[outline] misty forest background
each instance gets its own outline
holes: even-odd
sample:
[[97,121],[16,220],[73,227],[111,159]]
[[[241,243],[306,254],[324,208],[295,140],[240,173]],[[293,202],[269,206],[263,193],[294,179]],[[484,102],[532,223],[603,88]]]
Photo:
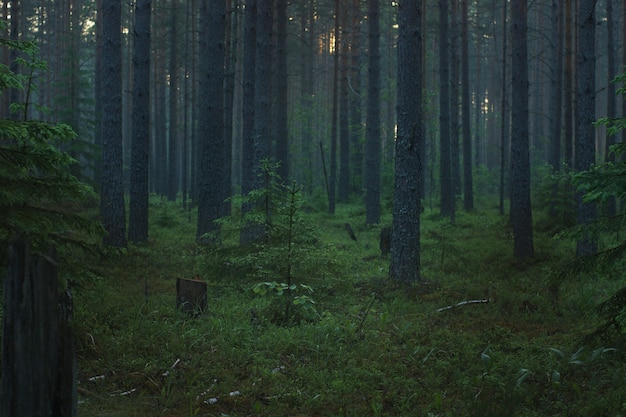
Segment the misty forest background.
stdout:
[[[0,1],[1,26],[0,167],[0,238],[5,248],[18,237],[43,254],[52,245],[58,249],[60,292],[71,297],[73,337],[78,363],[73,390],[79,415],[448,415],[626,415],[623,326],[626,322],[624,279],[624,145],[626,38],[626,4],[615,0],[397,0],[222,0],[100,0]],[[208,305],[190,314],[176,306],[177,277],[205,283]],[[7,275],[4,292],[4,373],[7,368],[7,328],[13,331],[10,292],[12,251],[3,251],[1,259]],[[5,405],[12,391],[2,387]]]

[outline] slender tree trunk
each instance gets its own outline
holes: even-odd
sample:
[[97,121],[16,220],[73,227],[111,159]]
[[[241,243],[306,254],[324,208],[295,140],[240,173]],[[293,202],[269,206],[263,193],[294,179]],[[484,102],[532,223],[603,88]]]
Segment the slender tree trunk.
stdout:
[[169,120],[168,173],[168,179],[167,196],[169,201],[175,201],[179,187],[179,146],[178,123],[178,70],[179,66],[178,59],[178,0],[171,0],[170,5],[170,38],[169,85]]
[[348,75],[349,93],[350,141],[350,192],[357,193],[363,189],[364,167],[364,152],[361,101],[361,43],[360,26],[362,18],[360,6],[360,0],[352,0],[352,5],[350,8],[350,25],[351,29],[350,44],[349,68]]
[[119,1],[111,0],[103,0],[103,19],[102,74],[103,78],[102,89],[100,98],[102,102],[102,136],[103,140],[102,153],[102,163],[103,167],[100,200],[100,213],[106,233],[104,240],[105,244],[117,247],[125,247],[127,243],[122,162],[122,96],[121,51],[121,6]]
[[189,173],[190,164],[189,158],[190,140],[193,130],[193,117],[190,121],[190,109],[194,104],[189,93],[189,84],[194,82],[195,77],[193,71],[193,53],[190,57],[191,44],[197,43],[194,38],[190,41],[190,34],[191,30],[190,23],[191,19],[195,19],[195,14],[193,11],[194,4],[191,0],[185,3],[185,33],[184,62],[183,103],[183,135],[181,143],[181,182],[182,202],[183,210],[188,211],[189,207],[188,203],[189,191]]
[[[96,0],[95,42],[94,71],[94,95],[95,99],[94,110],[94,144],[97,150],[102,148],[102,102],[100,99],[100,93],[102,90],[102,42],[102,0]],[[93,181],[98,190],[101,182],[102,163],[100,158],[95,158],[94,165],[94,170]]]
[[367,113],[366,130],[366,149],[365,180],[364,187],[366,191],[366,224],[378,224],[380,220],[380,174],[381,146],[380,142],[381,132],[380,109],[380,20],[379,12],[380,8],[379,0],[368,0],[368,19],[369,31],[368,35],[369,43],[368,48],[369,52],[368,75]]
[[513,101],[512,108],[516,109],[512,113],[511,162],[511,221],[514,237],[514,256],[518,258],[534,257],[532,217],[530,194],[529,124],[528,111],[528,70],[527,47],[527,5],[526,0],[513,0],[511,12],[512,18],[511,36],[512,44],[512,93]]
[[[244,36],[243,77],[242,118],[242,193],[245,197],[255,188],[254,154],[254,149],[255,99],[255,72],[256,50],[257,6],[257,0],[246,0],[245,6],[244,23]],[[240,234],[240,240],[242,244],[251,241],[254,237],[251,235],[250,228],[244,226]],[[241,208],[243,216],[251,210],[251,206],[245,203]]]
[[[563,75],[563,49],[564,23],[561,0],[552,0],[552,27],[553,49],[553,58],[551,84],[551,110],[552,116],[551,120],[550,133],[549,164],[551,165],[553,172],[558,172],[561,168],[561,145],[562,119]],[[556,199],[558,194],[558,184],[554,184],[552,191],[552,200],[550,208],[550,217],[557,217]]]
[[449,57],[450,61],[450,154],[451,172],[453,195],[453,200],[456,201],[456,196],[461,193],[461,167],[460,160],[461,152],[459,143],[461,130],[460,115],[459,113],[460,105],[459,101],[460,97],[459,87],[460,75],[459,34],[458,25],[459,25],[457,0],[452,0],[450,4],[451,5],[450,22],[447,24],[450,29],[449,41],[450,49]]
[[565,6],[565,52],[564,89],[564,96],[563,101],[565,105],[564,110],[564,158],[565,162],[569,168],[574,168],[573,144],[574,132],[573,128],[574,124],[574,113],[573,115],[574,101],[574,58],[575,54],[574,49],[573,3],[577,0],[564,0]]
[[507,74],[507,59],[508,55],[507,50],[508,40],[507,21],[508,17],[507,12],[507,2],[503,2],[503,38],[502,40],[503,44],[502,48],[503,52],[502,59],[501,110],[501,123],[500,146],[500,170],[499,193],[499,206],[500,214],[504,216],[505,186],[505,172],[508,153],[507,144],[507,140],[509,132],[508,126],[509,114],[507,110],[507,85],[508,81]]
[[276,57],[277,61],[276,63],[277,85],[275,86],[276,96],[276,119],[277,123],[276,130],[277,134],[275,139],[276,143],[275,155],[276,161],[280,164],[276,172],[285,183],[289,178],[289,151],[288,128],[288,111],[287,107],[289,86],[288,79],[287,22],[288,18],[287,13],[287,0],[276,0],[276,9],[277,29],[276,36],[277,44]]
[[340,24],[339,15],[340,11],[339,0],[335,0],[335,18],[334,31],[335,35],[334,44],[334,56],[333,79],[331,129],[330,175],[330,181],[328,193],[329,197],[329,214],[335,214],[335,207],[337,172],[337,142],[338,122],[339,100],[339,68],[340,64],[339,59],[339,50],[340,46],[339,35]]
[[272,0],[257,0],[256,48],[255,73],[255,79],[263,82],[255,82],[255,90],[254,137],[255,141],[254,145],[255,189],[260,189],[264,187],[264,180],[262,175],[262,161],[270,156],[271,152],[272,118],[272,66],[273,57],[272,27],[274,9]]
[[242,194],[246,195],[254,189],[254,105],[255,79],[254,73],[255,69],[256,45],[256,15],[257,9],[256,0],[246,0],[245,6],[244,25],[244,38],[243,87],[242,112]]
[[[615,22],[613,8],[613,0],[606,0],[607,28],[607,47],[608,51],[607,56],[608,73],[607,104],[607,117],[616,117],[616,95],[615,84],[611,81],[616,77],[615,58],[617,51],[615,44]],[[611,162],[615,162],[615,155],[609,151],[611,146],[615,144],[615,137],[607,133],[605,144],[605,161]],[[610,218],[616,214],[616,201],[614,196],[610,196],[606,203],[606,213]]]
[[151,0],[137,0],[135,8],[133,71],[134,76],[133,85],[132,135],[129,217],[129,240],[135,242],[145,242],[148,238],[148,209],[149,187],[149,154],[150,132],[150,37],[151,11]]
[[469,0],[462,0],[462,78],[461,82],[462,90],[462,120],[463,142],[463,167],[464,179],[463,183],[464,187],[464,207],[466,211],[474,209],[473,192],[472,155],[472,149],[470,125],[470,103],[469,80],[469,25],[468,6]]
[[398,7],[398,82],[397,86],[398,102],[398,126],[396,143],[392,232],[390,258],[390,275],[392,279],[402,282],[416,282],[420,280],[420,215],[422,211],[420,188],[420,179],[422,175],[423,128],[422,102],[423,40],[422,18],[425,0],[400,0]]
[[[577,172],[588,170],[595,162],[595,129],[593,125],[595,118],[595,10],[596,0],[579,0],[579,32],[577,54],[577,72],[576,131],[575,165]],[[578,224],[584,224],[593,221],[596,217],[596,209],[595,204],[582,202],[584,191],[577,192],[578,208]],[[597,252],[597,242],[590,237],[584,237],[577,242],[576,254],[579,256],[590,255]]]
[[348,7],[343,5],[340,12],[341,26],[339,57],[340,62],[339,79],[339,157],[340,164],[339,179],[339,201],[346,203],[349,199],[350,187],[350,145],[349,116],[350,112],[349,103],[349,87],[348,83],[349,67],[350,32],[348,24]]
[[225,115],[224,130],[223,182],[222,187],[223,192],[220,216],[228,216],[231,212],[231,203],[227,200],[232,194],[233,135],[234,102],[236,74],[238,43],[238,0],[227,0],[226,14],[227,18],[226,25],[226,39],[225,86],[224,113]]
[[450,123],[450,90],[449,59],[448,4],[448,0],[439,0],[439,46],[440,50],[439,61],[440,87],[439,107],[440,133],[440,189],[441,193],[440,200],[440,212],[442,216],[449,217],[453,223],[455,216],[454,197],[454,193],[452,181],[451,160],[451,147],[450,142],[451,138]]

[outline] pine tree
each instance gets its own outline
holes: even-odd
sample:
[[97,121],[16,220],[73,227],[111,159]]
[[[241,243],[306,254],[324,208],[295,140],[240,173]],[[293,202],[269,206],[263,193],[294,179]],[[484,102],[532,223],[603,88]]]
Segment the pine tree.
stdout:
[[[28,120],[24,117],[28,112],[29,102],[11,104],[13,111],[22,116],[11,119],[0,119],[0,205],[0,243],[3,249],[7,249],[9,241],[19,238],[30,242],[34,250],[47,251],[50,245],[63,246],[70,244],[84,246],[88,234],[96,234],[101,230],[97,224],[77,214],[73,207],[88,198],[95,198],[95,194],[91,187],[81,182],[69,172],[71,167],[76,161],[69,155],[58,150],[59,143],[77,138],[74,132],[67,124],[55,124],[34,120]],[[0,95],[8,94],[12,90],[24,90],[24,97],[30,97],[33,88],[31,75],[18,75],[6,65],[0,65]],[[0,47],[8,47],[18,51],[26,57],[19,60],[26,67],[24,73],[31,74],[36,70],[46,70],[45,64],[37,59],[37,48],[35,43],[0,39]]]

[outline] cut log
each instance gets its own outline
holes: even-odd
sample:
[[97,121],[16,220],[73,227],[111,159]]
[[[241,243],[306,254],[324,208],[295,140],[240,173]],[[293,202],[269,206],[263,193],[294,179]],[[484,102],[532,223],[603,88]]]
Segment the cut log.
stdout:
[[178,278],[176,286],[177,291],[176,304],[177,308],[189,314],[200,314],[207,309],[207,286],[206,282],[196,279],[191,280]]

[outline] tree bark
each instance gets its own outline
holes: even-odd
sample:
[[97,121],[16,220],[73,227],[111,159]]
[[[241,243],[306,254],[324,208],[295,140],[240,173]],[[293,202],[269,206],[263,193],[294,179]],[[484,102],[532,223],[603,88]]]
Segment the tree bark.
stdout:
[[105,244],[117,247],[125,247],[127,243],[122,160],[122,96],[121,51],[121,6],[119,1],[111,0],[103,0],[102,66],[102,90],[100,94],[102,105],[102,178],[100,198],[100,213],[106,233],[104,240]]
[[364,179],[365,177],[364,187],[366,191],[366,224],[379,224],[381,215],[380,200],[380,178],[381,146],[380,142],[381,132],[380,109],[380,20],[379,12],[380,8],[379,0],[368,0],[368,20],[369,30],[368,37],[369,41],[368,84],[367,105],[365,167]]
[[275,86],[276,96],[276,122],[277,120],[275,143],[276,143],[275,152],[276,161],[280,164],[277,169],[277,173],[283,182],[287,183],[289,179],[289,152],[288,129],[288,111],[287,107],[288,97],[288,89],[289,85],[288,80],[287,23],[287,0],[276,0],[276,10],[277,28],[276,37],[277,41],[276,52],[276,75],[277,85]]
[[[595,163],[595,129],[593,125],[595,118],[595,10],[596,0],[579,0],[579,33],[577,55],[577,69],[576,134],[575,161],[576,172],[587,170]],[[593,221],[596,217],[596,206],[592,203],[584,203],[582,199],[585,191],[581,191],[577,193],[578,209],[578,224],[584,224]],[[576,255],[581,256],[595,254],[597,250],[597,242],[587,236],[577,242]]]
[[439,99],[440,161],[440,212],[443,217],[450,217],[451,221],[454,221],[455,214],[454,199],[454,193],[452,179],[451,155],[450,106],[449,36],[448,29],[448,0],[439,0],[439,53],[440,95]]
[[515,110],[512,114],[511,161],[511,203],[510,214],[514,237],[514,256],[521,258],[526,258],[534,256],[532,218],[530,194],[529,120],[528,113],[528,72],[527,49],[527,7],[526,0],[513,0],[511,9],[512,21],[511,33],[512,47],[512,106]]
[[421,201],[420,179],[422,175],[423,129],[422,106],[422,82],[423,38],[422,19],[424,7],[424,0],[400,0],[398,6],[398,82],[397,86],[398,102],[397,112],[398,124],[396,147],[394,184],[393,215],[391,241],[390,278],[402,282],[415,282],[420,280],[420,215],[422,210]]
[[150,106],[150,40],[151,0],[137,0],[135,12],[133,69],[134,79],[133,84],[132,137],[129,218],[129,240],[135,242],[145,242],[148,238],[148,215],[149,181]]
[[462,90],[462,121],[463,143],[463,168],[464,179],[463,183],[464,197],[464,209],[467,211],[474,209],[473,188],[472,161],[472,147],[470,125],[470,103],[469,80],[469,25],[468,6],[469,0],[463,0],[462,5],[462,78],[461,82]]
[[178,76],[179,72],[178,33],[178,0],[170,0],[170,32],[169,71],[169,102],[168,169],[167,197],[169,201],[175,201],[179,187],[179,146],[180,148],[178,129],[178,87],[179,83]]
[[[206,234],[220,232],[215,221],[219,218],[222,202],[224,135],[224,66],[225,52],[224,48],[225,38],[225,1],[212,2],[202,0],[200,8],[203,22],[203,29],[201,35],[205,52],[200,74],[201,105],[200,109],[199,130],[202,135],[199,142],[198,213],[196,239],[200,241],[211,241],[205,238]],[[218,235],[211,238],[218,239]]]

